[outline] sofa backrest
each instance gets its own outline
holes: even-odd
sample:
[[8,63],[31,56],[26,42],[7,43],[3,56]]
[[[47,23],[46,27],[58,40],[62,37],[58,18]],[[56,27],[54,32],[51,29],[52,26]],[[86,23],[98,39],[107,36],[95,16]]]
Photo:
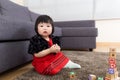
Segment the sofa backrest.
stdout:
[[55,27],[56,26],[63,27],[95,27],[95,21],[93,20],[80,20],[78,21],[66,21],[54,22]]
[[6,16],[10,16],[11,18],[14,17],[18,19],[22,19],[24,21],[31,21],[31,18],[30,13],[27,7],[21,6],[15,3],[8,0],[0,0],[0,14]]

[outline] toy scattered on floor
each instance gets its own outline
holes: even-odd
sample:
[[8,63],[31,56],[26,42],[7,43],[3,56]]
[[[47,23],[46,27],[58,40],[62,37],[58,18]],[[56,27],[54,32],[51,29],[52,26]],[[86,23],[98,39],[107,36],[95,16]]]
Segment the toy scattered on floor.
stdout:
[[109,67],[107,71],[106,76],[105,78],[101,77],[96,78],[96,77],[97,76],[93,75],[90,74],[88,78],[90,78],[87,80],[120,80],[120,77],[118,77],[118,72],[116,64],[116,49],[114,48],[110,48],[109,53],[108,63],[109,65],[108,64]]
[[96,75],[90,74],[89,73],[89,78],[88,76],[89,80],[96,80]]
[[72,79],[76,77],[76,76],[74,72],[70,72],[69,75],[70,79]]
[[98,79],[96,80],[104,80],[104,78],[102,77],[98,77]]
[[114,48],[110,48],[108,62],[109,66],[108,70],[106,74],[105,80],[120,80],[120,78],[118,76],[118,72],[116,64],[116,49]]

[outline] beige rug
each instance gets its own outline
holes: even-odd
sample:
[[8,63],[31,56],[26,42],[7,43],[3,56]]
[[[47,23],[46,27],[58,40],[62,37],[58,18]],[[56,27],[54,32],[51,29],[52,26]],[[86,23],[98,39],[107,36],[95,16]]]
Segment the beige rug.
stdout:
[[[17,78],[13,80],[88,80],[88,76],[89,74],[93,74],[97,76],[98,77],[105,77],[106,73],[108,69],[108,61],[109,53],[105,52],[96,52],[80,51],[63,51],[63,53],[73,61],[81,65],[83,67],[80,69],[64,69],[57,74],[53,76],[49,76],[43,75],[38,74],[34,69],[32,69],[28,72],[24,74],[22,74],[21,76],[15,77]],[[117,55],[117,66],[119,73],[120,71],[120,53],[116,53]],[[73,72],[75,73],[75,77],[74,79],[70,79],[69,74],[71,73],[69,72]]]

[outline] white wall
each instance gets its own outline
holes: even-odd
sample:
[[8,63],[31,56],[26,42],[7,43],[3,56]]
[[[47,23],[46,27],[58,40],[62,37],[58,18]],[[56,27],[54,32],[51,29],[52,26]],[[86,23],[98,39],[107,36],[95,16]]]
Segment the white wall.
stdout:
[[25,0],[26,4],[25,5],[29,7],[29,8],[35,12],[43,14],[47,14],[51,16],[54,20],[58,21],[65,20],[78,20],[99,19],[113,19],[120,18],[120,7],[119,3],[120,5],[120,0],[34,0],[36,1],[30,0]]
[[93,8],[93,0],[51,0],[53,1],[49,0],[34,0],[36,1],[30,0],[26,0],[26,4],[24,4],[30,8],[28,9],[30,9],[35,12],[42,14],[47,14],[51,16],[55,21],[68,20],[81,20],[79,19],[83,20],[88,19],[92,19],[93,17],[93,10],[92,12]]
[[95,12],[94,10],[95,14],[94,12],[94,18],[97,19],[111,19],[120,18],[120,0],[95,0]]
[[98,29],[98,33],[97,42],[120,42],[120,19],[116,20],[118,19],[114,20],[100,20],[96,21],[96,26]]
[[[83,10],[87,12],[84,14],[89,16],[84,16],[79,9],[82,9],[80,8],[78,9],[77,7],[80,5],[78,4],[80,0],[53,0],[52,1],[50,0],[34,0],[36,1],[30,0],[22,0],[22,2],[19,2],[19,0],[13,0],[17,3],[19,3],[23,5],[27,5],[29,8],[31,10],[35,12],[44,14],[45,13],[50,15],[55,21],[64,20],[76,20],[80,19],[79,20],[84,17],[84,18],[88,18],[89,19],[93,17],[93,16],[88,15],[91,14],[92,14],[92,12],[88,10],[93,7],[87,3],[88,4],[84,4],[86,1],[87,0],[83,0],[83,4],[81,2],[81,4],[85,10]],[[98,29],[98,33],[97,42],[120,42],[120,36],[119,38],[120,30],[120,19],[109,19],[107,20],[96,20],[96,26]],[[90,6],[90,8],[86,7],[88,8],[84,8],[88,5]],[[67,13],[68,11],[68,13],[69,14],[65,14],[64,9]],[[59,9],[59,11],[58,12],[54,9]],[[68,10],[66,6],[70,7]],[[67,1],[68,4],[65,4],[66,2]],[[100,15],[105,15],[101,13]],[[66,15],[67,15],[69,16],[67,17]],[[47,3],[45,2],[47,1]],[[60,6],[61,5],[63,6]],[[94,11],[93,13],[94,14]]]

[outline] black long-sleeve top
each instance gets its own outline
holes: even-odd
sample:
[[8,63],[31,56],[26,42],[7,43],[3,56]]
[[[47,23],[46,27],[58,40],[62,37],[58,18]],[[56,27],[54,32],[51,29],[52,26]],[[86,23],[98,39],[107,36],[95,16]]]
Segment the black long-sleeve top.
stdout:
[[[28,49],[28,53],[33,55],[34,53],[38,53],[38,52],[46,49],[49,48],[48,42],[43,38],[41,36],[37,35],[33,36],[30,40],[29,48]],[[50,38],[52,39],[53,43],[54,44],[58,44],[60,47],[60,38],[59,37],[51,36]]]

